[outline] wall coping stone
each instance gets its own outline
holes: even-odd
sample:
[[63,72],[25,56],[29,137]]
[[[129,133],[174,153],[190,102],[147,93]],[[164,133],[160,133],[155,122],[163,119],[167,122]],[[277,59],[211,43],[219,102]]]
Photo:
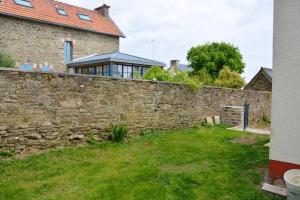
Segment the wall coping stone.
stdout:
[[[58,72],[45,72],[27,71],[23,71],[19,69],[13,68],[1,68],[0,66],[0,73],[1,71],[10,72],[17,72],[21,74],[31,74],[44,75],[42,74],[48,75],[52,75],[54,78],[55,76],[62,77],[86,77],[94,79],[98,79],[115,80],[119,80],[129,82],[147,82],[157,84],[161,84],[161,86],[166,85],[187,87],[186,85],[179,83],[175,83],[160,81],[145,80],[137,79],[129,79],[114,77],[96,76],[92,75],[80,74],[74,74]],[[211,86],[204,85],[203,88],[212,89],[222,90],[239,91],[245,91],[249,93],[257,93],[268,94],[272,94],[272,92],[264,91],[258,91],[246,90],[230,88]]]

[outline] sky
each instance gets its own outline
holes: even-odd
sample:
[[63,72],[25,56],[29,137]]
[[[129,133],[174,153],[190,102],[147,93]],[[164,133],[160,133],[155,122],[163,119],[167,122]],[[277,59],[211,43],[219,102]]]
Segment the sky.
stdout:
[[244,58],[246,65],[244,76],[248,82],[259,71],[260,67],[272,68],[272,45],[273,23],[273,0],[96,0],[59,0],[64,2],[90,9],[93,9],[105,3],[111,6],[110,11],[110,15],[125,35],[127,37],[121,39],[120,46],[121,52],[156,60],[164,62],[169,66],[170,60],[175,59],[179,59],[182,64],[188,64],[186,58],[188,50],[192,47],[209,42],[219,42],[223,41],[231,43],[239,48]]

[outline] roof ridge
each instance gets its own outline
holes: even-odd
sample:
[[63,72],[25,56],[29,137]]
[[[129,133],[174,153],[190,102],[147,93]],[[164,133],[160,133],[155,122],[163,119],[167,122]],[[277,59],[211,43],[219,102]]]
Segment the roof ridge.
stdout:
[[96,12],[98,12],[93,9],[91,9],[83,7],[78,6],[71,4],[66,3],[58,0],[47,0],[47,1],[55,3],[63,4],[64,5],[71,6],[76,8],[83,9],[89,11]]

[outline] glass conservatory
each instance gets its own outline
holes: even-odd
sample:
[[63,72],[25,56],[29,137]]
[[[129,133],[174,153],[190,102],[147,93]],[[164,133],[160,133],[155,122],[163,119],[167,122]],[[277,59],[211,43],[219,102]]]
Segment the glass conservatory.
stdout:
[[164,63],[156,61],[134,56],[117,52],[114,53],[98,55],[93,55],[77,59],[71,62],[67,63],[69,73],[81,74],[85,74],[99,76],[104,76],[117,77],[129,79],[137,79],[142,77],[148,71],[150,67],[155,66],[165,67],[166,65]]

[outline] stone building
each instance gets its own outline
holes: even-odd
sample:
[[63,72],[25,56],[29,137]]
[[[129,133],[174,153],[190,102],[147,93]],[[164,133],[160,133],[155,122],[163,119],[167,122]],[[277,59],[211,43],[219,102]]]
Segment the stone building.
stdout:
[[104,5],[94,10],[87,9],[51,0],[0,0],[0,49],[11,55],[16,61],[18,66],[26,62],[32,63],[33,67],[41,68],[45,65],[49,66],[54,71],[63,72],[67,71],[66,63],[74,59],[93,54],[102,54],[119,51],[119,38],[125,36],[109,16],[109,6]]
[[265,91],[272,92],[272,74],[273,70],[268,68],[263,68],[263,66],[260,70],[250,82],[246,85],[244,89],[247,90],[261,91]]

